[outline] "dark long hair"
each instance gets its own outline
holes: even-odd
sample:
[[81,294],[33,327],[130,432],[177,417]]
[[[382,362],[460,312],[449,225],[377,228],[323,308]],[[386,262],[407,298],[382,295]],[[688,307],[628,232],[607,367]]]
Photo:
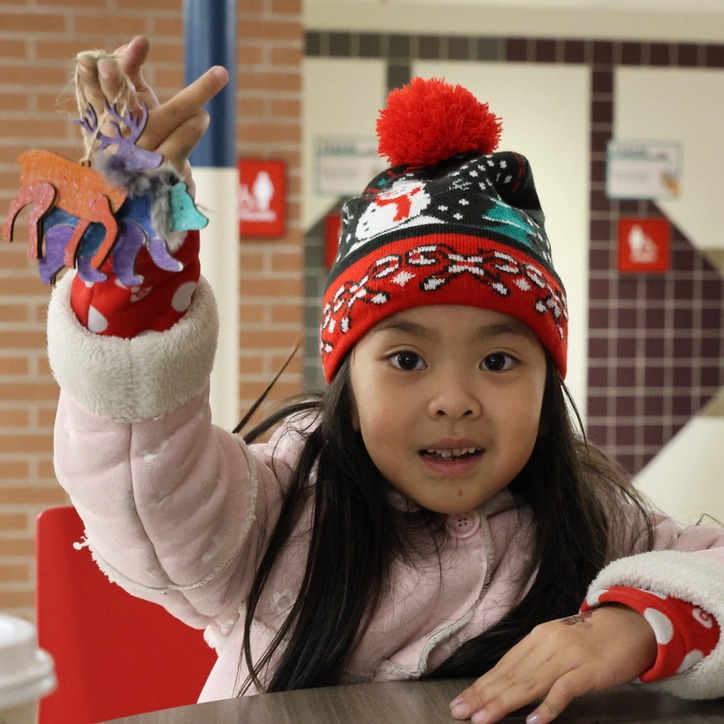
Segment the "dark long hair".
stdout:
[[[337,685],[379,603],[392,561],[401,555],[413,565],[422,556],[436,554],[444,543],[444,516],[426,511],[403,513],[389,503],[390,486],[371,461],[360,436],[352,426],[352,398],[346,361],[327,390],[314,398],[288,406],[246,435],[247,443],[290,414],[304,413],[309,422],[302,451],[287,488],[281,511],[252,584],[247,604],[242,656],[251,674],[240,690],[243,694],[252,683],[261,691],[269,692]],[[541,433],[529,461],[508,487],[521,504],[529,506],[535,525],[530,559],[521,587],[532,577],[530,588],[517,606],[489,630],[465,643],[428,677],[481,676],[537,624],[576,612],[592,579],[611,558],[651,547],[652,528],[645,508],[619,468],[585,440],[575,408],[552,362],[548,360]],[[253,660],[250,643],[252,619],[268,580],[306,506],[311,503],[313,511],[306,568],[296,601],[270,646],[257,660]],[[635,515],[634,525],[619,526],[625,512],[628,521]],[[622,540],[624,530],[640,532]],[[278,664],[270,666],[276,651]]]

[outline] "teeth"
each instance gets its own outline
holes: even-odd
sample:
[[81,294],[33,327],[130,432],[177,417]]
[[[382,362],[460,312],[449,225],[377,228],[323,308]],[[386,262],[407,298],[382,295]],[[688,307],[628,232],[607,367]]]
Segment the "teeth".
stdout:
[[445,459],[449,459],[459,457],[465,454],[473,454],[478,452],[478,448],[458,448],[437,450],[435,449],[427,449],[425,452],[436,455]]

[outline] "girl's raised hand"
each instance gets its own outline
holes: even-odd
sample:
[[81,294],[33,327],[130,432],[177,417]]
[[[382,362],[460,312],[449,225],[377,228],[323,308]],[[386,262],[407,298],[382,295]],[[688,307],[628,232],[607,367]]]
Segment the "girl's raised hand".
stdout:
[[541,624],[503,657],[494,668],[480,678],[451,703],[451,714],[458,719],[472,719],[473,724],[487,724],[498,721],[510,712],[537,700],[543,700],[527,718],[528,724],[545,724],[556,718],[574,698],[588,692],[606,689],[632,680],[649,668],[656,658],[657,646],[653,630],[642,615],[626,607],[614,604],[601,607],[589,612]]
[[119,95],[127,78],[130,83],[128,102],[129,109],[135,114],[139,114],[143,104],[150,110],[159,105],[158,98],[152,89],[146,85],[143,73],[143,67],[150,50],[150,44],[146,36],[136,36],[129,43],[119,47],[109,56],[99,58],[91,52],[80,53],[77,58],[79,80],[83,85],[85,96],[92,104],[99,116],[102,112],[104,100],[114,101]]
[[126,93],[125,100],[130,111],[139,114],[143,104],[149,109],[147,125],[138,142],[139,147],[160,153],[191,184],[188,156],[208,128],[209,118],[202,106],[216,95],[228,82],[228,72],[221,66],[212,67],[165,103],[160,104],[154,91],[144,82],[143,67],[151,46],[144,36],[137,36],[129,43],[117,49],[113,55],[98,58],[91,53],[81,53],[78,57],[78,81],[82,86],[83,93],[100,117],[106,100],[111,103],[117,100],[122,92]]

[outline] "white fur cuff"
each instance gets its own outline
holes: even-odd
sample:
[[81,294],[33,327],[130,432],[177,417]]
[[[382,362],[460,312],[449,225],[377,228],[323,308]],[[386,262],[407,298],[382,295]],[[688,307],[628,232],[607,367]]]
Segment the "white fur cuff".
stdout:
[[166,332],[149,332],[130,339],[97,335],[80,324],[70,305],[70,292],[73,273],[68,273],[58,283],[52,294],[48,310],[48,353],[53,374],[62,388],[89,409],[115,422],[133,422],[162,416],[187,402],[201,391],[207,382],[213,365],[218,329],[217,309],[211,288],[202,277],[195,292],[191,306],[182,319]]
[[[724,567],[721,562],[702,553],[665,550],[650,552],[623,558],[613,562],[603,569],[590,586],[588,596],[595,597],[596,592],[618,585],[639,588],[681,599],[702,609],[716,618],[724,635]],[[709,656],[682,673],[645,686],[663,690],[685,699],[708,699],[724,696],[724,642],[721,635],[718,644]]]

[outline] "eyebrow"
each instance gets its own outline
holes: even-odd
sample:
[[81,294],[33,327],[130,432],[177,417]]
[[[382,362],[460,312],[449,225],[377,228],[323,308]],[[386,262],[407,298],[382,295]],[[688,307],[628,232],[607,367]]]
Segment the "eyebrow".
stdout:
[[532,331],[523,323],[515,321],[503,322],[485,326],[479,332],[479,337],[484,339],[489,337],[493,337],[503,335],[514,335],[530,339],[535,337]]
[[[508,322],[501,322],[483,326],[478,331],[477,337],[482,340],[504,335],[514,335],[531,339],[533,334],[526,325],[515,320]],[[396,331],[423,338],[429,338],[434,336],[434,331],[430,328],[420,324],[404,320],[389,319],[380,322],[374,331],[378,332],[391,331]]]

